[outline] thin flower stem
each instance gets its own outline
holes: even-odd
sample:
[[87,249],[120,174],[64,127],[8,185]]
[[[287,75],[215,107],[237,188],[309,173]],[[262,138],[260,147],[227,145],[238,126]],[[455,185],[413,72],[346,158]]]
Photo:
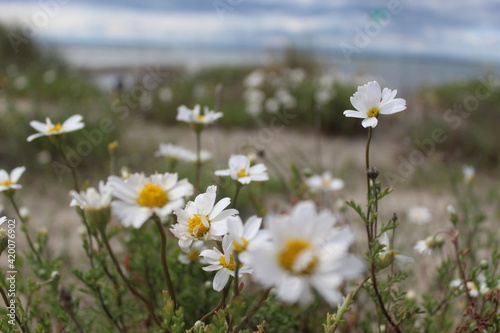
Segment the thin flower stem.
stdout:
[[[23,333],[28,333],[30,332],[28,327],[27,325],[22,323],[16,313],[13,315],[15,316],[15,320],[18,324],[20,328]],[[0,287],[0,293],[7,307],[10,306],[10,303],[8,298],[5,292],[1,286]]]
[[157,216],[155,214],[153,219],[159,231],[161,239],[161,258],[163,270],[167,284],[168,293],[173,303],[174,309],[177,309],[177,303],[175,293],[172,282],[170,274],[166,257],[166,241],[167,243],[166,235],[160,220],[161,219]]
[[232,208],[235,208],[236,204],[240,191],[242,187],[242,184],[237,181],[236,182],[236,188],[235,193],[232,204]]
[[72,176],[74,188],[77,192],[81,192],[80,191],[78,183],[78,180],[75,168],[71,165],[67,159],[63,149],[62,146],[61,140],[58,135],[55,138],[57,148],[66,166],[70,169]]
[[200,186],[201,165],[201,131],[195,131],[196,135],[196,155],[195,176],[195,189],[199,192],[201,191]]
[[266,299],[268,298],[271,288],[268,288],[262,295],[258,302],[246,316],[243,320],[243,321],[232,331],[236,333],[240,331],[260,308]]
[[[28,244],[31,250],[35,256],[39,264],[43,264],[42,258],[40,256],[38,252],[35,248],[32,240],[26,227],[25,228],[21,228],[21,229],[24,233],[26,236]],[[7,196],[9,199],[16,213],[20,220],[23,224],[23,227],[25,221],[21,215],[18,207],[14,199],[13,194]]]
[[233,290],[233,298],[238,296],[239,294],[239,269],[240,263],[238,255],[239,254],[235,252],[234,254],[235,268],[235,272]]
[[130,291],[145,304],[150,314],[157,325],[161,327],[161,321],[155,313],[153,308],[151,304],[145,297],[141,295],[138,291],[130,282],[123,272],[109,244],[107,237],[104,232],[101,231],[101,236],[111,258],[116,268],[118,273]]
[[[348,299],[352,301],[357,295],[357,294],[368,280],[369,280],[371,276],[369,275],[362,280],[353,293],[346,296],[346,299]],[[338,325],[341,319],[336,317],[336,321],[332,328],[331,333],[334,333],[338,327]],[[347,312],[349,310],[348,308]]]
[[224,307],[225,307],[225,300],[229,289],[227,285],[223,290],[221,296],[221,298],[219,302],[214,309],[209,312],[203,316],[200,320],[202,322],[206,321],[209,318],[216,313],[216,312]]
[[399,327],[394,321],[386,309],[383,301],[377,286],[377,281],[375,269],[375,266],[372,262],[371,267],[371,276],[374,292],[380,308],[384,316],[388,322],[394,329],[396,333],[401,333],[401,329]]
[[369,249],[371,249],[374,234],[373,236],[372,227],[368,224],[370,224],[371,212],[371,207],[370,203],[371,199],[371,189],[369,172],[370,168],[370,147],[372,135],[372,127],[368,127],[368,136],[366,144],[365,153],[365,162],[367,185],[367,203],[366,224],[367,222],[366,228],[368,240]]

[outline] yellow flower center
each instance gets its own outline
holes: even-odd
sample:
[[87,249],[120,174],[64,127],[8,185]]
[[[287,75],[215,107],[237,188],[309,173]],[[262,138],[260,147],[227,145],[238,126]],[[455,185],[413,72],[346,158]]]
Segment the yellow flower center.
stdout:
[[62,127],[61,123],[56,123],[55,125],[51,127],[48,131],[49,133],[61,131],[63,127]]
[[378,117],[380,110],[378,107],[374,107],[372,108],[367,112],[367,116],[370,117]]
[[234,271],[235,269],[235,263],[233,255],[231,253],[229,263],[226,262],[225,256],[221,256],[219,261],[221,266],[230,270]]
[[205,117],[204,115],[200,115],[196,116],[196,117],[199,122],[203,122]]
[[198,260],[199,258],[200,252],[198,250],[194,249],[189,252],[188,256],[187,256],[189,261],[194,262]]
[[242,169],[237,173],[237,177],[240,178],[248,177],[249,175],[246,171],[246,169]]
[[168,195],[160,186],[155,184],[147,183],[141,191],[137,200],[137,201],[140,206],[151,207],[163,207],[168,201]]
[[294,270],[294,265],[301,252],[308,249],[312,247],[312,245],[309,241],[298,239],[293,239],[288,241],[285,247],[281,252],[278,258],[279,262],[283,268],[290,272],[294,274],[304,275],[308,275],[312,273],[318,261],[317,257],[313,256],[309,262],[304,268],[299,271]]
[[16,184],[9,179],[6,180],[0,183],[1,186],[7,186],[5,187]]
[[[196,214],[194,216],[187,221],[188,227],[190,233],[193,237],[200,238],[202,237],[208,232],[209,228],[204,225],[201,218],[201,215],[197,214]],[[208,220],[206,216],[204,217]]]
[[241,239],[242,243],[240,244],[239,242],[233,241],[233,245],[234,251],[238,253],[244,251],[247,247],[249,243],[250,242],[246,239],[244,238]]
[[330,187],[332,182],[332,180],[330,179],[324,179],[322,182],[323,187]]

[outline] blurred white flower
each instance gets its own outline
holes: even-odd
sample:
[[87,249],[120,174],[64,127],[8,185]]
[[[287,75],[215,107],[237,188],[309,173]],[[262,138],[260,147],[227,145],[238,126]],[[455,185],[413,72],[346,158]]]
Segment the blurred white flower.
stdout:
[[43,164],[48,164],[51,160],[51,156],[50,152],[46,150],[41,150],[43,151],[38,152],[36,156],[36,159],[38,163]]
[[385,87],[382,92],[380,86],[377,81],[372,81],[362,86],[359,86],[357,92],[349,99],[356,110],[347,110],[343,112],[346,117],[363,118],[362,125],[364,127],[376,127],[378,123],[378,117],[380,114],[387,115],[402,111],[406,109],[406,100],[399,98],[394,98],[398,90],[393,91]]
[[19,214],[23,220],[28,220],[30,217],[30,209],[27,207],[25,206],[23,206],[19,208]]
[[[477,298],[480,294],[480,292],[477,286],[473,281],[470,280],[466,282],[466,285],[469,293],[471,297]],[[450,287],[457,288],[461,290],[463,290],[463,283],[461,279],[457,279],[450,282]]]
[[439,249],[443,246],[444,242],[444,240],[442,236],[438,235],[434,236],[430,236],[428,237],[424,240],[417,241],[416,246],[415,244],[414,248],[418,253],[426,255],[433,255],[437,254]]
[[159,100],[162,102],[169,102],[171,101],[173,97],[173,93],[171,89],[168,87],[163,87],[159,90],[158,94]]
[[390,248],[390,243],[388,234],[385,232],[380,236],[379,240],[380,244],[385,246],[381,253],[379,253],[380,269],[384,268],[390,265],[394,262],[396,263],[399,269],[403,269],[406,263],[412,263],[415,261],[413,258],[399,254],[397,250]]
[[[235,276],[236,265],[229,240],[224,237],[222,244],[223,253],[218,249],[214,247],[212,250],[204,250],[200,255],[204,258],[208,265],[202,268],[207,271],[217,271],[213,281],[213,289],[219,292],[226,286],[230,276]],[[239,263],[241,266],[237,269],[240,277],[246,273],[252,273],[252,270],[247,265]]]
[[204,264],[206,263],[204,259],[200,255],[203,250],[207,249],[205,242],[201,241],[194,241],[191,246],[187,249],[183,253],[179,254],[178,259],[181,263],[186,264],[190,264],[196,262],[200,262],[198,263]]
[[85,210],[85,209],[98,210],[107,208],[111,205],[113,188],[110,185],[100,180],[99,185],[99,190],[97,190],[93,187],[90,187],[83,191],[79,192],[73,191],[75,190],[70,191],[70,196],[73,198],[70,204],[71,208],[77,206]]
[[466,184],[470,183],[475,177],[475,168],[472,166],[464,165],[462,168],[462,172],[464,181]]
[[47,84],[53,83],[55,80],[57,76],[56,72],[53,70],[47,70],[43,75],[43,81]]
[[[159,150],[155,152],[155,157],[166,157],[172,159],[179,160],[191,163],[196,162],[197,158],[196,152],[189,150],[179,146],[174,145],[170,143],[164,144],[166,143],[160,143]],[[200,158],[201,162],[205,162],[211,159],[213,155],[209,151],[201,150],[200,153]]]
[[44,136],[61,135],[59,134],[75,131],[83,128],[85,125],[82,121],[83,117],[80,115],[73,115],[61,124],[59,123],[53,124],[51,120],[47,117],[46,120],[46,124],[38,121],[31,121],[29,125],[39,132],[28,137],[27,140],[29,142],[37,138]]
[[264,83],[265,78],[265,74],[262,70],[256,69],[246,76],[243,83],[244,86],[250,88],[256,88],[260,86]]
[[28,78],[27,80],[26,76],[17,76],[19,77],[15,78],[13,83],[14,87],[18,90],[22,90],[26,88],[28,84]]
[[408,209],[407,216],[409,220],[411,223],[420,224],[425,224],[431,222],[432,218],[432,215],[428,208],[427,208],[423,206],[413,206]]
[[229,176],[233,179],[243,184],[247,184],[253,181],[266,181],[269,179],[266,166],[263,164],[257,164],[250,167],[250,162],[247,156],[243,155],[231,155],[229,162],[229,169],[215,171],[215,175],[222,176]]
[[265,95],[261,90],[257,89],[248,89],[244,92],[243,96],[245,100],[249,103],[262,103],[265,99]]
[[220,112],[216,112],[208,109],[208,107],[204,107],[204,111],[202,115],[200,105],[196,105],[192,110],[181,104],[178,108],[177,120],[193,124],[204,124],[206,125],[214,123],[217,120],[224,115]]
[[278,89],[275,94],[276,97],[279,101],[286,108],[294,108],[297,104],[296,98],[287,90],[282,88],[283,89]]
[[344,188],[345,182],[341,179],[337,178],[333,178],[330,172],[326,171],[321,175],[314,175],[310,177],[305,180],[307,186],[313,191],[338,191]]
[[275,113],[279,111],[280,104],[278,100],[275,98],[270,98],[265,101],[265,107],[267,112],[271,113]]
[[196,84],[193,88],[193,95],[196,100],[204,99],[203,98],[207,96],[207,91],[206,87],[202,84]]
[[323,89],[319,89],[321,90],[317,90],[315,94],[315,102],[319,105],[321,106],[326,104],[332,100],[334,96],[333,92],[329,90]]
[[249,115],[253,116],[257,116],[261,114],[263,110],[263,108],[262,103],[258,103],[250,102],[251,103],[246,103],[245,108],[245,112]]
[[290,69],[287,71],[288,77],[291,83],[296,86],[297,85],[301,84],[305,79],[307,75],[305,70],[301,68],[292,68],[294,69]]
[[178,175],[169,173],[161,174],[156,174],[146,177],[144,174],[134,173],[125,180],[114,176],[109,177],[109,183],[113,190],[113,196],[119,199],[112,202],[112,208],[114,213],[121,221],[125,227],[131,226],[137,229],[141,227],[145,222],[155,214],[160,218],[165,218],[175,210],[183,206],[185,202],[185,197],[193,194],[193,186],[185,179],[178,181]]
[[21,185],[17,183],[22,175],[26,169],[23,165],[22,167],[16,167],[16,168],[12,170],[10,174],[6,171],[2,169],[1,171],[0,169],[0,192],[6,191],[9,190],[15,190],[20,189],[23,187]]
[[185,250],[189,248],[194,241],[199,240],[220,240],[222,235],[227,234],[227,217],[238,214],[237,209],[224,209],[230,204],[231,200],[227,197],[222,199],[215,203],[216,197],[217,186],[213,185],[208,187],[206,193],[199,194],[194,201],[189,201],[184,209],[179,208],[174,211],[177,218],[177,223],[172,226],[170,230],[179,240],[178,242],[180,247]]
[[314,298],[312,291],[314,288],[330,305],[338,304],[343,300],[339,288],[344,280],[358,277],[362,273],[364,265],[361,260],[347,252],[355,237],[348,228],[333,228],[336,220],[330,211],[324,210],[318,213],[313,201],[299,202],[291,211],[289,215],[268,215],[266,223],[268,227],[271,239],[249,249],[251,266],[254,270],[254,278],[266,287],[275,287],[277,297],[287,303],[294,303],[298,302],[303,305],[310,304]]

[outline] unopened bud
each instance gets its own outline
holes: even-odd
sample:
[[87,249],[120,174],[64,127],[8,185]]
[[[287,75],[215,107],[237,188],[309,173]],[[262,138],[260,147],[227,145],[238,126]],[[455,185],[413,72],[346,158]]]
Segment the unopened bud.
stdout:
[[59,271],[54,271],[51,273],[51,277],[50,278],[52,281],[56,281],[60,279],[60,275]]
[[482,259],[479,264],[480,268],[483,270],[484,270],[488,269],[489,265],[489,264],[486,259]]
[[368,169],[367,172],[368,177],[373,180],[376,180],[379,175],[379,171],[376,168],[372,167]]
[[91,229],[97,230],[100,232],[105,232],[106,227],[111,217],[111,211],[110,206],[102,209],[85,209],[84,214],[87,222]]

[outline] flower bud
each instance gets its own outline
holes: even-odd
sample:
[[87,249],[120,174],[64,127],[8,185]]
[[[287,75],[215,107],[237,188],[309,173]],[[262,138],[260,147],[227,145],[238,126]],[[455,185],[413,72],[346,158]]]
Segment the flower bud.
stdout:
[[489,265],[486,259],[482,259],[479,264],[480,268],[483,270],[484,270],[488,269]]
[[391,265],[394,261],[394,256],[393,252],[389,251],[390,252],[384,252],[379,254],[378,263],[378,270],[381,270]]
[[106,207],[102,209],[85,209],[84,212],[85,217],[88,224],[91,228],[100,232],[105,232],[106,227],[111,217],[111,211],[110,207]]
[[375,180],[376,180],[379,175],[379,171],[376,168],[372,167],[371,168],[367,170],[367,174],[370,179]]
[[0,256],[4,250],[8,247],[8,236],[5,229],[4,228],[0,228]]
[[60,272],[58,271],[53,271],[51,274],[50,280],[51,279],[52,281],[56,281],[60,279]]

